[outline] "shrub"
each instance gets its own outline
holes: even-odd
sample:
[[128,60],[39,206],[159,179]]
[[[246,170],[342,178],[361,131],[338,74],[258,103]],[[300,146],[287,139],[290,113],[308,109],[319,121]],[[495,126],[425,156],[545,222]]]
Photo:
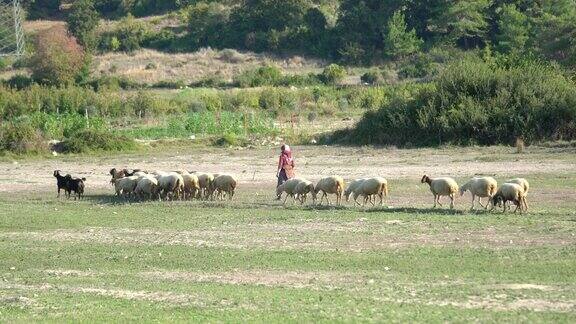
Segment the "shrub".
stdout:
[[212,47],[220,46],[223,42],[225,26],[228,20],[229,14],[229,8],[217,2],[199,2],[187,8],[188,30],[188,39],[192,46],[192,48],[207,47],[211,46]]
[[159,81],[153,85],[151,86],[155,88],[175,89],[180,89],[186,86],[185,82],[181,80],[172,81],[166,80],[161,80],[163,81]]
[[372,85],[381,83],[382,79],[381,74],[376,70],[372,70],[365,73],[361,76],[361,81],[364,83]]
[[366,113],[355,129],[350,133],[348,139],[355,143],[363,144],[370,143],[404,145],[408,143],[420,145],[436,145],[444,143],[464,144],[505,144],[512,145],[517,137],[521,137],[528,143],[545,140],[576,139],[576,86],[555,69],[536,62],[529,62],[523,65],[510,68],[503,68],[476,61],[462,61],[448,66],[432,85],[415,86],[410,90],[395,91],[390,100],[384,103],[380,109]]
[[237,51],[233,49],[225,49],[220,52],[220,59],[228,63],[232,63],[234,64],[241,63],[244,61],[244,57]]
[[43,19],[50,18],[54,15],[58,13],[61,4],[61,0],[37,0],[31,1],[24,2],[25,7],[27,7],[28,19],[34,20],[37,19]]
[[143,87],[142,85],[137,83],[134,81],[122,76],[103,76],[99,78],[90,82],[90,84],[95,90],[99,92],[112,91],[121,89],[128,90],[139,89]]
[[274,66],[264,66],[251,70],[245,71],[239,75],[235,78],[235,82],[238,86],[243,87],[275,86],[279,84],[282,78],[282,73],[280,69]]
[[121,151],[134,150],[137,146],[135,140],[123,135],[119,135],[109,131],[99,131],[90,129],[86,129],[75,134],[62,142],[62,148],[64,153],[83,153],[97,151]]
[[321,73],[320,78],[325,84],[329,85],[333,85],[338,83],[343,80],[346,75],[346,70],[342,67],[336,64],[331,64],[323,70],[322,75]]
[[66,29],[62,26],[58,26],[39,32],[35,42],[36,50],[31,63],[34,78],[40,82],[55,85],[69,85],[75,82],[76,77],[83,69],[85,62],[85,55],[81,46],[76,42],[75,38],[67,35]]
[[421,78],[425,77],[434,73],[434,69],[432,61],[428,55],[424,54],[420,54],[413,57],[402,65],[399,71],[398,75],[402,78]]
[[139,91],[136,95],[129,99],[130,106],[134,109],[134,115],[143,118],[150,116],[159,115],[167,107],[163,107],[161,102],[155,97],[148,92]]
[[4,58],[0,57],[0,71],[1,71],[7,68],[9,64],[8,65],[8,60]]
[[360,88],[352,90],[347,96],[348,101],[354,109],[358,109],[371,110],[380,108],[386,99],[385,92],[385,88],[381,87],[375,87],[373,88]]
[[129,15],[122,19],[117,28],[115,35],[121,44],[120,49],[127,52],[131,52],[140,49],[142,45],[150,33],[145,23],[135,20],[133,16]]
[[77,0],[72,4],[71,11],[67,18],[68,29],[72,35],[74,35],[78,40],[80,44],[89,49],[93,49],[96,44],[95,31],[99,23],[99,13],[94,9],[94,0]]
[[217,93],[204,93],[200,98],[204,103],[207,110],[209,111],[216,112],[222,110],[223,105],[222,101],[220,97]]
[[226,147],[229,146],[234,146],[238,144],[238,138],[233,134],[225,134],[221,137],[217,138],[214,142],[215,145],[218,146]]
[[20,74],[16,74],[9,79],[3,82],[3,83],[12,88],[16,89],[21,90],[30,86],[34,83],[31,77],[24,75]]
[[182,44],[179,38],[174,31],[167,29],[163,29],[157,32],[151,32],[143,43],[144,46],[157,49],[166,51],[170,50],[174,51],[180,49],[187,49],[188,44]]
[[47,141],[43,138],[42,133],[33,126],[28,120],[24,119],[24,120],[3,123],[0,128],[0,151],[9,151],[18,154],[41,153],[46,152],[48,148]]

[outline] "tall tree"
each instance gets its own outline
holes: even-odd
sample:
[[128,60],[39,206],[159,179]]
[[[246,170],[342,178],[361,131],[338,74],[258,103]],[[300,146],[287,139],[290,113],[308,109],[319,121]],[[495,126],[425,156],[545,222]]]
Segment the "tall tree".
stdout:
[[524,52],[526,44],[529,38],[529,24],[528,17],[517,9],[515,5],[511,4],[502,6],[499,11],[498,28],[498,32],[496,37],[498,49],[502,52],[507,53],[514,53]]
[[548,58],[559,62],[574,68],[576,67],[576,10],[566,10],[563,14],[557,15],[545,12],[542,16],[537,19],[537,29],[535,46],[537,50]]
[[68,29],[72,35],[76,37],[79,43],[88,49],[94,48],[96,42],[95,31],[99,23],[99,15],[94,6],[94,0],[78,0],[73,3],[70,14],[67,19]]
[[60,0],[26,0],[28,1],[23,1],[23,5],[27,10],[28,15],[28,19],[41,19],[52,18],[58,14],[61,2]]
[[384,49],[384,36],[387,31],[387,22],[396,10],[400,9],[406,0],[390,0],[386,1],[378,0],[343,0],[340,7],[340,15],[336,25],[336,34],[338,35],[340,44],[338,52],[343,59],[352,62],[357,59],[358,54],[363,56],[367,53],[381,53]]
[[484,38],[488,27],[488,23],[486,14],[491,0],[477,0],[455,1],[443,0],[451,2],[445,12],[431,22],[429,28],[447,40],[448,42],[459,45],[465,48],[471,48],[484,42]]
[[400,11],[396,11],[388,23],[388,26],[384,41],[385,47],[385,54],[390,57],[399,58],[419,51],[423,41],[417,37],[415,29],[410,30],[409,31],[405,19],[405,15]]

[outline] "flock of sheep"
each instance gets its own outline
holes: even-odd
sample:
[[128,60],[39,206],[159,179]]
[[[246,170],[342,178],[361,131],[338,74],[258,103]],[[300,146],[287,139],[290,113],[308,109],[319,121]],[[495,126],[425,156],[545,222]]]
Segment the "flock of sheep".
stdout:
[[164,199],[168,200],[181,199],[224,199],[226,195],[228,199],[232,199],[234,195],[237,184],[237,180],[232,175],[226,174],[217,174],[197,172],[179,171],[167,172],[161,171],[147,172],[140,170],[136,170],[130,171],[126,169],[120,170],[114,168],[109,171],[112,177],[110,182],[114,185],[116,196],[133,197],[143,199]]
[[[520,178],[508,180],[499,187],[496,180],[491,177],[475,177],[460,187],[454,179],[448,177],[434,178],[424,175],[420,183],[427,183],[434,197],[434,207],[443,205],[439,202],[441,196],[448,196],[450,200],[450,207],[454,209],[454,202],[458,192],[462,196],[468,190],[472,196],[472,209],[475,208],[476,197],[480,205],[486,209],[492,204],[492,210],[497,206],[503,206],[503,211],[506,211],[508,200],[516,205],[515,213],[519,209],[521,213],[528,210],[526,198],[529,188],[529,183],[526,179]],[[284,205],[288,197],[292,197],[294,201],[299,200],[302,205],[310,193],[315,204],[317,196],[321,192],[320,205],[325,197],[329,204],[328,194],[336,194],[336,204],[340,205],[344,196],[348,202],[352,195],[356,204],[360,205],[357,198],[363,196],[363,206],[369,201],[374,207],[377,196],[380,200],[379,204],[383,205],[383,197],[388,196],[389,187],[386,179],[379,177],[358,179],[351,182],[345,190],[344,178],[337,176],[322,178],[314,187],[312,182],[304,179],[296,178],[288,180],[277,188],[277,195],[285,194]],[[482,205],[481,198],[487,198],[486,205]]]
[[[178,199],[233,199],[238,182],[234,176],[227,174],[218,174],[198,172],[178,171],[167,172],[161,171],[147,172],[140,170],[119,170],[114,168],[109,171],[112,178],[110,182],[114,187],[116,195],[128,198],[173,200]],[[499,187],[497,181],[491,177],[475,177],[459,187],[456,181],[449,177],[431,178],[425,174],[420,181],[429,185],[430,190],[434,197],[434,207],[441,205],[440,198],[446,195],[450,200],[450,208],[454,208],[457,193],[463,196],[466,191],[470,191],[472,198],[472,205],[470,209],[474,209],[476,201],[487,210],[491,203],[493,209],[497,206],[503,206],[503,211],[507,210],[507,202],[511,201],[521,213],[529,210],[526,198],[529,188],[529,183],[526,179],[520,178],[508,180]],[[326,198],[327,205],[331,203],[328,195],[336,195],[336,205],[341,205],[344,197],[348,202],[352,196],[355,204],[365,206],[368,202],[375,206],[377,197],[382,206],[384,197],[388,197],[389,187],[387,180],[381,177],[355,179],[346,188],[343,177],[337,176],[330,176],[321,179],[315,184],[305,179],[299,178],[290,179],[277,187],[276,192],[279,200],[284,193],[284,206],[289,197],[303,205],[310,194],[314,205],[320,195],[320,206]],[[63,188],[69,198],[71,190],[75,192],[80,199],[83,195],[85,178],[80,179],[74,178],[69,175],[63,176],[56,169],[53,176],[57,178],[58,196]],[[487,198],[486,205],[482,204],[481,198]],[[362,205],[358,200],[359,196],[363,198]]]
[[[528,210],[528,206],[526,198],[529,188],[529,182],[523,178],[519,178],[508,180],[499,187],[496,180],[491,177],[474,177],[459,188],[455,180],[449,177],[435,178],[431,178],[426,175],[420,181],[429,185],[434,198],[434,208],[438,203],[441,207],[439,200],[441,196],[447,196],[451,199],[450,207],[454,209],[454,201],[458,191],[461,197],[466,191],[470,191],[472,195],[472,208],[473,210],[477,196],[480,205],[486,209],[492,203],[492,210],[497,206],[503,206],[503,211],[506,211],[507,207],[506,203],[510,201],[516,205],[515,213],[518,209],[521,213]],[[488,198],[485,206],[482,205],[481,198]]]

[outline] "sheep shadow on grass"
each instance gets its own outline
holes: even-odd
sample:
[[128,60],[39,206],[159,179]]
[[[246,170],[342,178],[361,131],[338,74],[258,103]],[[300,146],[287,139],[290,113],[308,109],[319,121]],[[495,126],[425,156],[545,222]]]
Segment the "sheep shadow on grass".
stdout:
[[153,200],[143,200],[131,198],[119,197],[114,195],[106,194],[95,194],[91,195],[85,195],[83,199],[91,202],[96,204],[105,205],[124,205],[151,201]]
[[430,214],[453,215],[463,215],[467,213],[462,210],[453,209],[437,208],[427,208],[405,207],[392,207],[392,208],[384,206],[385,207],[381,207],[369,208],[362,210],[368,213],[397,213],[422,214]]

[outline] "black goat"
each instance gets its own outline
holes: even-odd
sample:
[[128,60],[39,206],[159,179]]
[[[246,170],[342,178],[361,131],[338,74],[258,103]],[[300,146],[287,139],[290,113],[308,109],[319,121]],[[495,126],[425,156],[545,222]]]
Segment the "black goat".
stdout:
[[58,191],[57,197],[61,196],[60,195],[60,190],[64,190],[66,194],[67,190],[67,184],[68,182],[66,177],[61,175],[60,172],[60,170],[55,170],[53,174],[54,178],[55,176],[57,180],[57,193]]
[[84,181],[86,181],[86,178],[72,178],[72,176],[68,174],[65,178],[66,178],[67,182],[67,191],[68,199],[70,196],[72,191],[74,192],[76,196],[75,198],[82,199],[82,198],[84,194],[85,184],[84,186]]
[[61,196],[60,195],[60,190],[64,190],[66,197],[70,198],[72,190],[75,193],[76,197],[80,199],[83,197],[85,188],[84,181],[86,181],[86,178],[74,178],[69,174],[63,177],[60,173],[60,170],[55,170],[53,175],[57,180],[58,193],[57,197]]

